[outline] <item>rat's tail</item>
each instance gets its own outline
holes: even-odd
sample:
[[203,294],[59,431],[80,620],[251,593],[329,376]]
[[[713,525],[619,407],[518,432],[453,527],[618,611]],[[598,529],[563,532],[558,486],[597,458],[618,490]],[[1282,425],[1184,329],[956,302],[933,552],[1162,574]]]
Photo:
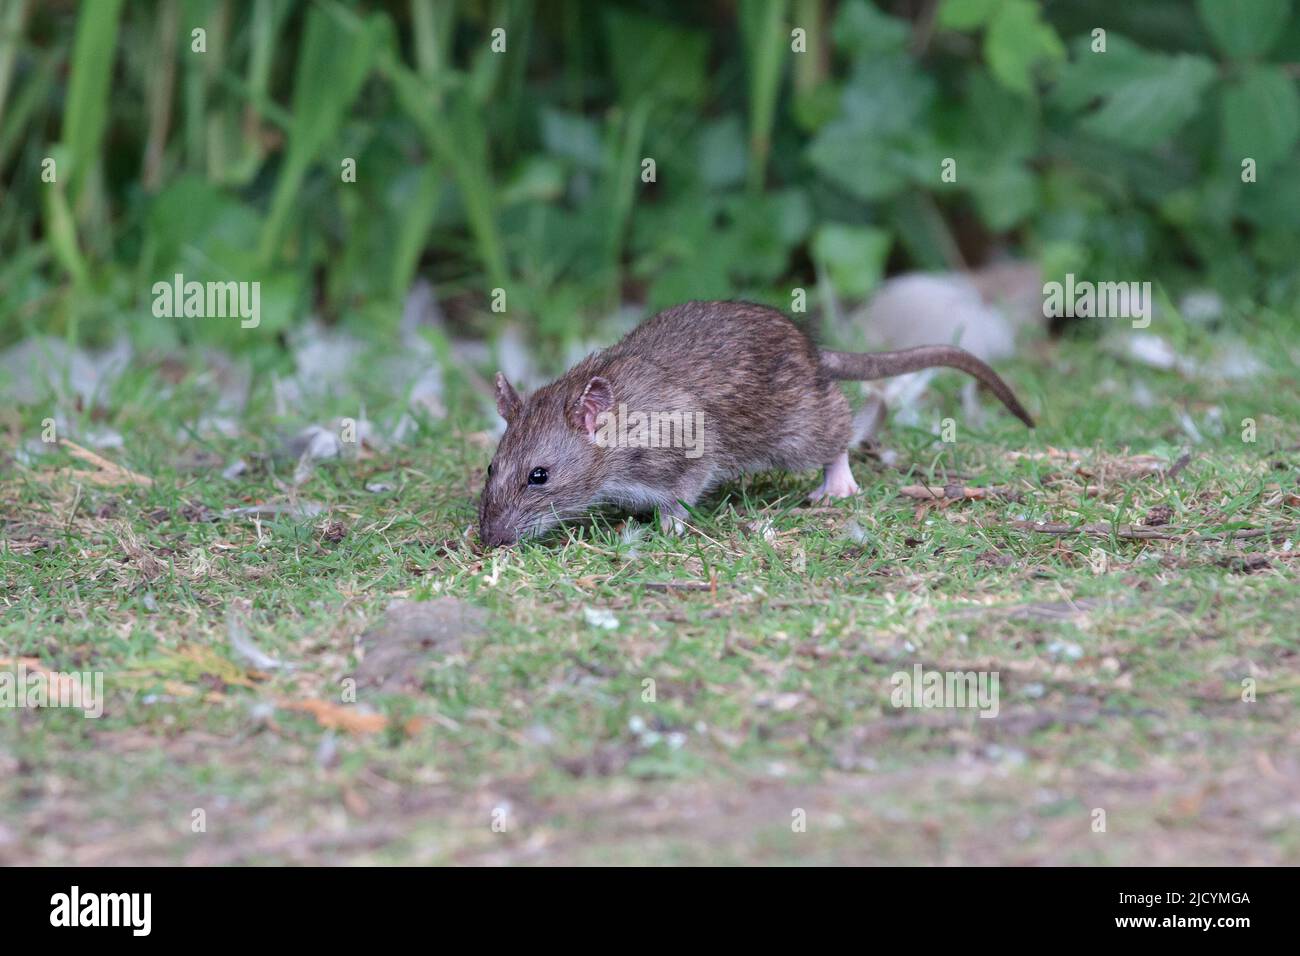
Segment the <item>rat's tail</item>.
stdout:
[[821,367],[835,380],[871,380],[890,377],[936,367],[947,367],[960,370],[972,376],[990,389],[1009,411],[1030,427],[1034,427],[1034,422],[1010,388],[991,367],[971,353],[954,346],[933,345],[888,352],[858,353],[823,350],[819,352]]

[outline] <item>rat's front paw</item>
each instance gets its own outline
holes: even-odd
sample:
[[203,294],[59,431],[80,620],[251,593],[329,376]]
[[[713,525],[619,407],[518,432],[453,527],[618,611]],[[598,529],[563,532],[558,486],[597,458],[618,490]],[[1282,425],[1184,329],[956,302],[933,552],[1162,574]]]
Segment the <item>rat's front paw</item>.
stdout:
[[684,507],[679,503],[668,508],[660,509],[660,528],[663,533],[681,536],[686,533],[687,527],[685,520],[688,516]]
[[683,519],[675,514],[666,513],[660,516],[660,528],[663,533],[678,536],[684,535],[686,531],[686,525]]

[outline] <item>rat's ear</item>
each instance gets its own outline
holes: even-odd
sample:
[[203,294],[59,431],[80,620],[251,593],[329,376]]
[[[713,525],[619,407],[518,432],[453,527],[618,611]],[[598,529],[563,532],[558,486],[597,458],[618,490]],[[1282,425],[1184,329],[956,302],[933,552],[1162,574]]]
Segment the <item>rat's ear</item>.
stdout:
[[599,416],[613,408],[613,397],[611,385],[605,378],[597,376],[590,379],[580,397],[568,410],[568,421],[572,427],[587,434],[589,438],[594,438],[598,423]]
[[498,371],[495,377],[495,397],[498,410],[503,419],[509,424],[522,409],[523,403],[518,394],[502,372]]

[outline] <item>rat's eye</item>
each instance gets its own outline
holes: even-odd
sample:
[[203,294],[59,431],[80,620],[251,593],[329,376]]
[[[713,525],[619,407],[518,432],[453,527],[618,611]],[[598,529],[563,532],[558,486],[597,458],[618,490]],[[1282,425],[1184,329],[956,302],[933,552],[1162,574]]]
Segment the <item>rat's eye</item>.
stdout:
[[489,478],[493,477],[494,473],[494,465],[490,463],[487,469],[487,477]]
[[545,468],[537,467],[530,472],[528,478],[529,485],[541,485],[546,483],[549,476],[548,472]]

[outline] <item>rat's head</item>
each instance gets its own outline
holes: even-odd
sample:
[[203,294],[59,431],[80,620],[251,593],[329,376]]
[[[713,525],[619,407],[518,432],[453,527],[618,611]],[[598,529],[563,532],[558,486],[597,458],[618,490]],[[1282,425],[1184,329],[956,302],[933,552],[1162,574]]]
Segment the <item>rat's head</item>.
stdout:
[[614,405],[611,384],[599,375],[583,379],[579,389],[565,379],[542,388],[523,401],[502,373],[496,374],[496,406],[508,425],[489,466],[480,504],[479,523],[480,540],[486,548],[512,544],[527,536],[539,534],[566,518],[580,515],[596,501],[603,481],[601,468],[605,450],[595,442],[600,416]]

